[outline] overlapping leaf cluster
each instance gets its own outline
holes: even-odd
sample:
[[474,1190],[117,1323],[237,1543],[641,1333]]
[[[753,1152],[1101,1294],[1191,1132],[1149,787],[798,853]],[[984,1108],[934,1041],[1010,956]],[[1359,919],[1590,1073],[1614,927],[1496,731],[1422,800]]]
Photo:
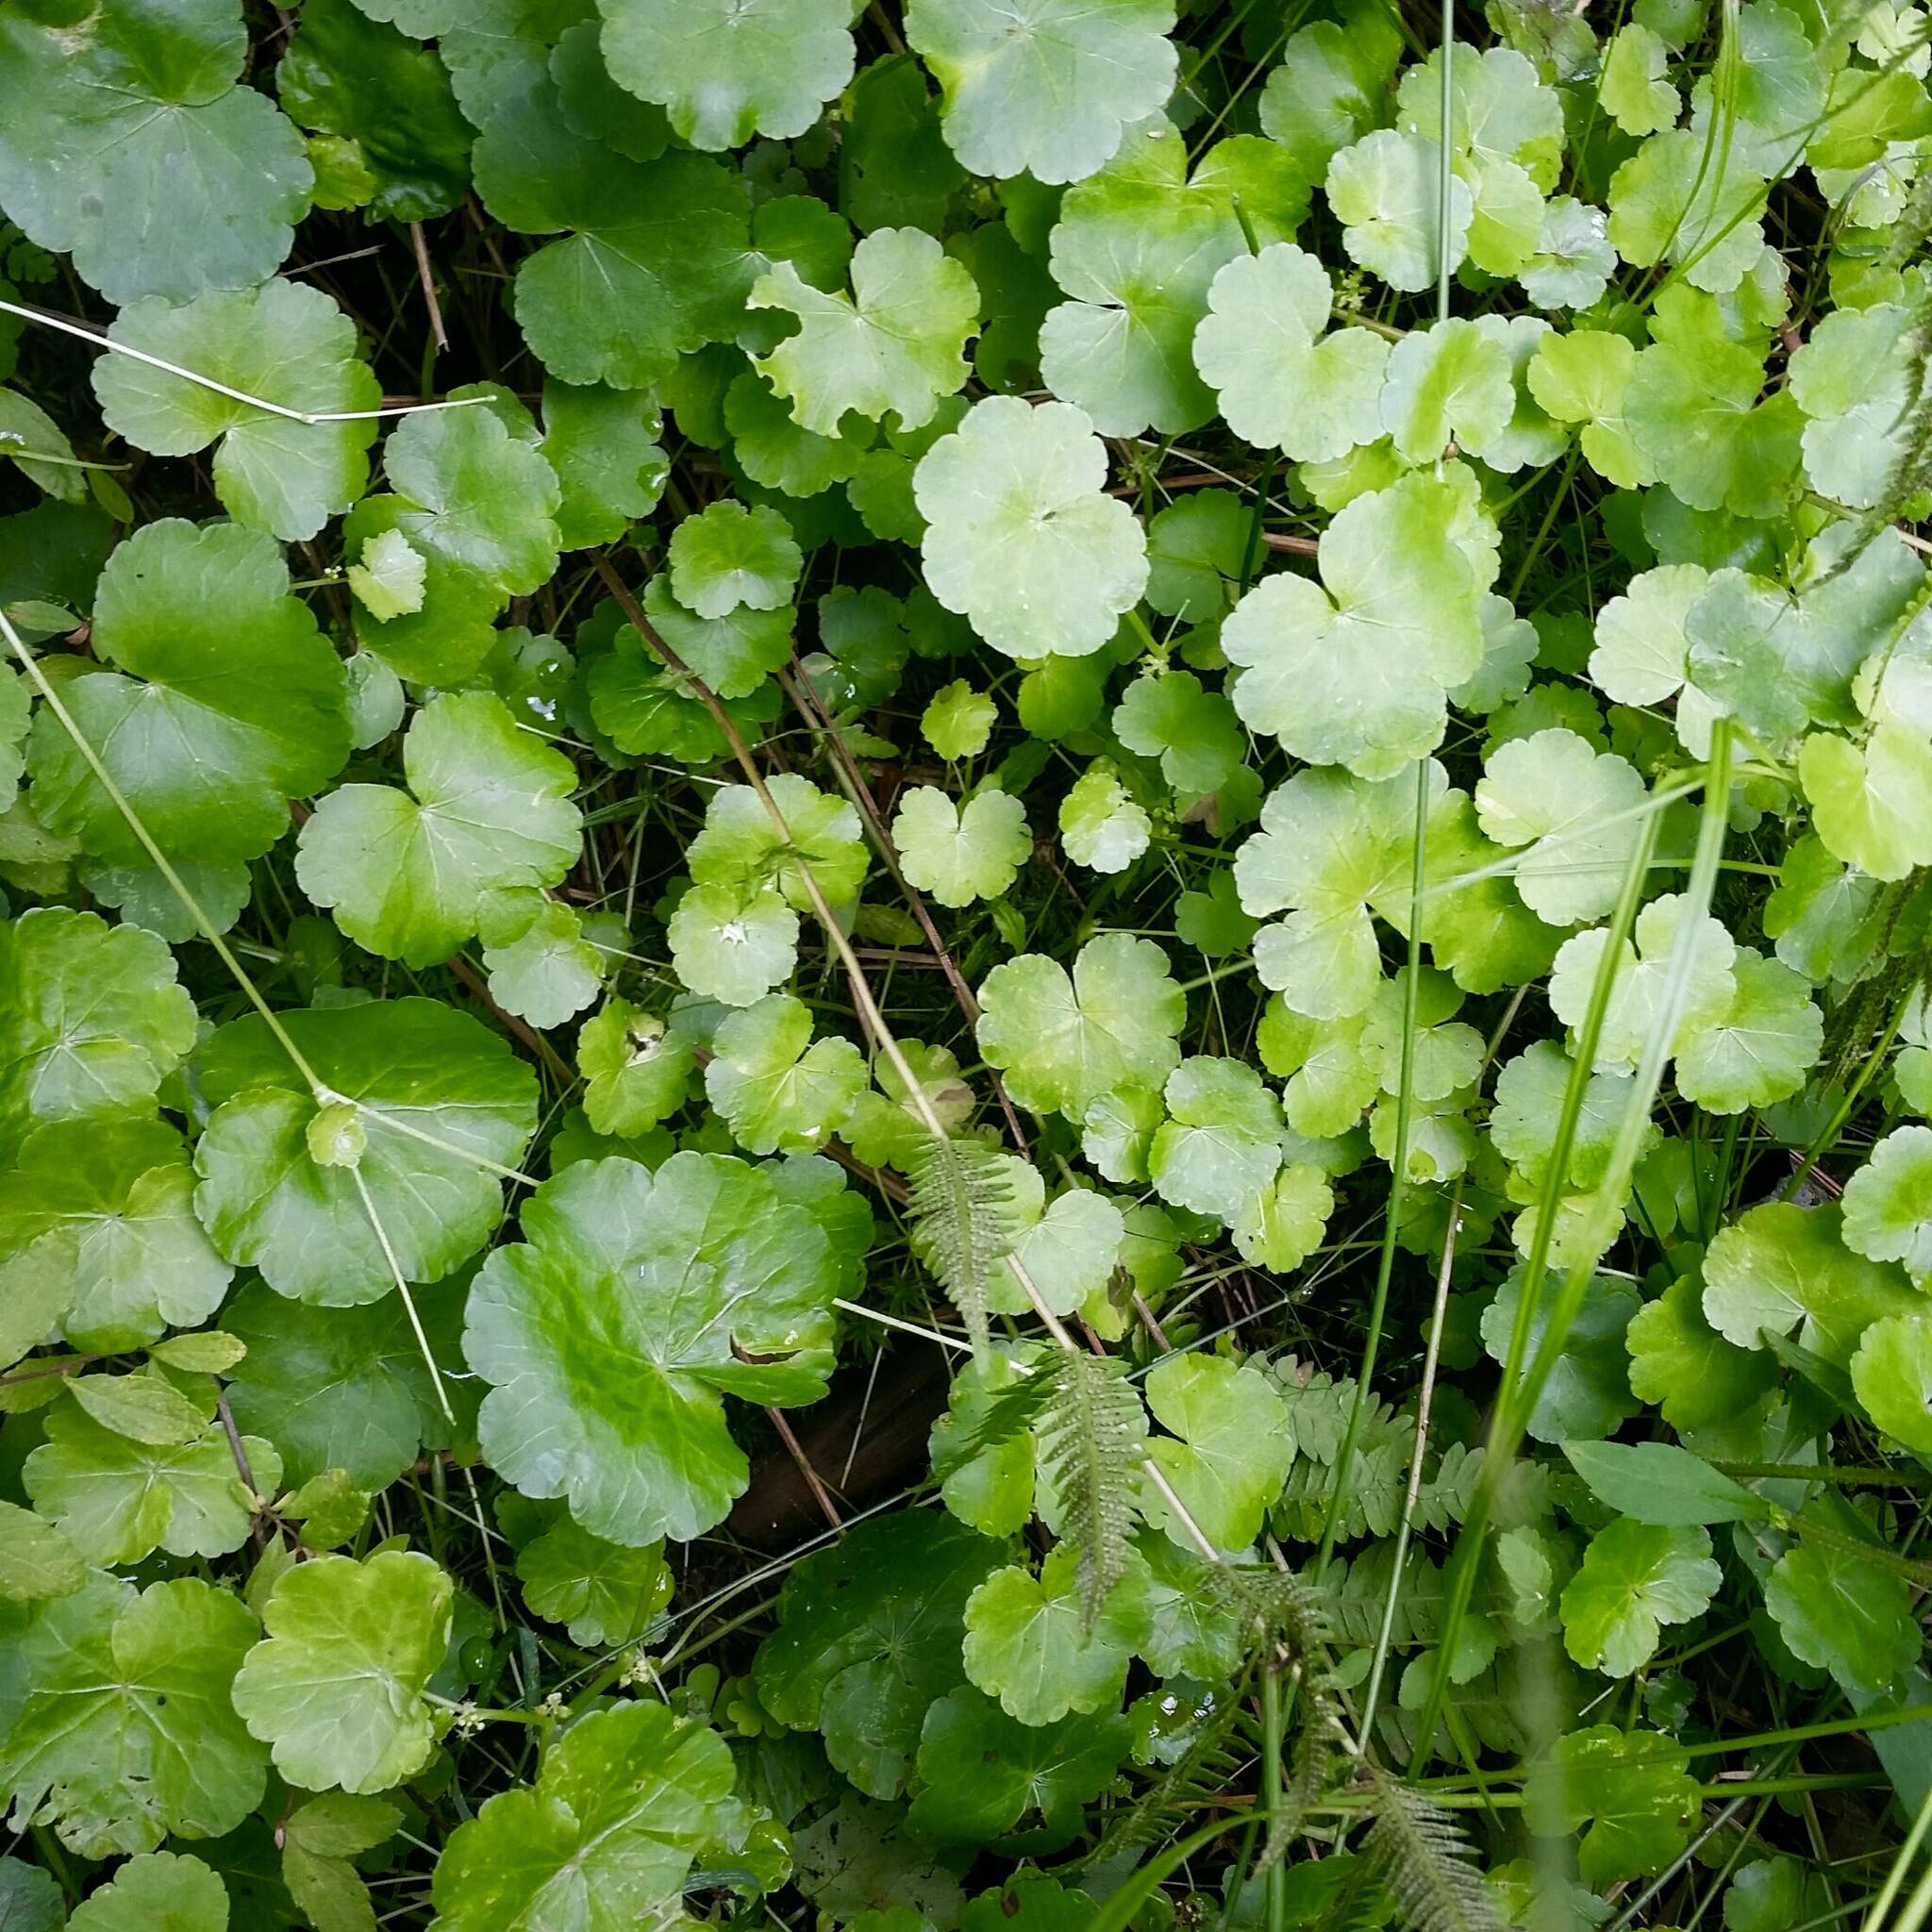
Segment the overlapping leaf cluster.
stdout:
[[1859,1911],[1932,1787],[1919,1547],[1932,1440],[1932,546],[1927,15],[1896,0],[1643,0],[1611,19],[1511,0],[1455,27],[1395,6],[1035,0],[309,0],[269,18],[232,0],[0,0],[0,1763],[8,1926],[608,1928],[773,1912],[866,1932],[1141,1924],[1797,1926]]

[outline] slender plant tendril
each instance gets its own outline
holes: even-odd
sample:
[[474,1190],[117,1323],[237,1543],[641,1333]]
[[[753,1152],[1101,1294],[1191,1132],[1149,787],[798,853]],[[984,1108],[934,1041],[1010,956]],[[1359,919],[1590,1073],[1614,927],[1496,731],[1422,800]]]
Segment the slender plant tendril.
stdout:
[[1445,1571],[1443,1612],[1416,1731],[1419,1741],[1410,1773],[1422,1767],[1442,1708],[1457,1640],[1472,1599],[1491,1510],[1544,1384],[1562,1351],[1611,1229],[1604,1224],[1624,1196],[1677,1026],[1693,955],[1698,922],[1710,906],[1730,804],[1731,720],[1720,714],[1712,724],[1697,847],[1678,916],[1655,1023],[1646,1037],[1606,1172],[1579,1241],[1583,1258],[1568,1274],[1526,1374],[1520,1371],[1534,1326],[1543,1267],[1547,1264],[1557,1191],[1566,1177],[1577,1115],[1618,966],[1624,930],[1633,922],[1639,868],[1633,864],[1591,989],[1591,1008],[1577,1041],[1570,1084],[1550,1155],[1549,1184],[1523,1278],[1508,1356],[1488,1436],[1483,1469]]
[[[1426,846],[1431,760],[1424,758],[1416,762],[1409,898],[1396,1116],[1391,1160],[1391,1174],[1376,1277],[1353,1402],[1336,1457],[1332,1496],[1314,1564],[1318,1577],[1325,1572],[1353,1491],[1355,1453],[1369,1401],[1391,1279],[1407,1187],[1413,1099],[1414,1049],[1418,1024],[1423,909],[1426,890]],[[1437,292],[1439,320],[1449,318],[1452,271],[1449,242],[1453,172],[1450,158],[1453,142],[1455,0],[1442,0],[1440,52],[1441,134],[1439,152],[1438,251]]]
[[0,632],[42,700],[200,933],[210,945],[283,1050],[319,1105],[341,1101],[319,1078],[233,951],[131,806],[7,615],[0,608]]
[[491,400],[483,395],[383,407],[371,410],[302,411],[253,394],[121,341],[73,320],[0,299],[0,311],[66,334],[106,350],[135,359],[217,394],[276,417],[312,426],[331,423],[383,420],[435,411],[470,408]]
[[[1411,834],[1411,867],[1395,1123],[1391,1157],[1391,1174],[1377,1269],[1352,1403],[1336,1458],[1331,1496],[1314,1564],[1316,1577],[1325,1575],[1353,1491],[1357,1446],[1373,1391],[1407,1191],[1413,1101],[1415,1046],[1419,1014],[1431,759],[1417,760]],[[1439,53],[1441,63],[1437,280],[1438,320],[1446,321],[1450,315],[1452,267],[1449,245],[1453,173],[1455,0],[1442,0]],[[1365,1748],[1374,1747],[1370,1730],[1379,1685],[1379,1669],[1373,1671],[1360,1728]],[[1271,1871],[1271,1887],[1279,1874]]]
[[[1888,1932],[1887,1920],[1902,1890],[1913,1862],[1932,1831],[1932,1787],[1928,1789],[1918,1807],[1908,1835],[1894,1857],[1883,1887],[1870,1904],[1861,1932]],[[1924,1907],[1918,1895],[1925,1890],[1926,1880],[1923,1878],[1912,1902],[1924,1918]],[[1926,1878],[1932,1880],[1932,1862],[1928,1862]],[[1910,1921],[1899,1930],[1906,1932]]]

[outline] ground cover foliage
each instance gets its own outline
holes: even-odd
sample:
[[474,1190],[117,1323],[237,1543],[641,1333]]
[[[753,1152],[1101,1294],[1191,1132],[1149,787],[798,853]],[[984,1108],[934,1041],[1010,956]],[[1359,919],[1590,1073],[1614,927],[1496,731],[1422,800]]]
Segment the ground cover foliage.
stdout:
[[0,0],[0,1924],[596,1932],[688,1921],[829,1932],[1332,1927],[1918,1926],[1932,1770],[1923,1541],[1932,1447],[1932,606],[1927,15],[1894,0],[1491,0],[1487,12],[1325,0]]

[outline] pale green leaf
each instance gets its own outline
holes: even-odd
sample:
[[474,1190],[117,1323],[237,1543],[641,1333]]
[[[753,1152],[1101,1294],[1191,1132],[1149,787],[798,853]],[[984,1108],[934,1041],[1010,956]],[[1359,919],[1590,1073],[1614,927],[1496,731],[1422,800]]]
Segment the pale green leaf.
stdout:
[[1456,497],[1448,485],[1420,472],[1352,502],[1336,516],[1320,541],[1320,583],[1291,573],[1268,576],[1243,598],[1222,626],[1222,648],[1242,671],[1232,691],[1236,709],[1251,729],[1276,737],[1291,754],[1316,764],[1343,764],[1362,778],[1384,779],[1437,746],[1446,723],[1446,691],[1474,674],[1483,658],[1480,598],[1486,589],[1452,531]]
[[784,261],[752,286],[750,307],[786,311],[798,319],[798,330],[755,364],[778,395],[790,400],[795,421],[820,435],[833,436],[848,411],[875,422],[891,412],[902,429],[917,429],[932,418],[938,399],[955,393],[967,379],[963,344],[978,325],[979,294],[966,267],[943,253],[936,238],[910,227],[878,229],[860,242],[851,258],[852,298],[815,289]]
[[995,0],[910,0],[904,22],[907,39],[942,86],[945,142],[970,174],[1005,177],[1025,173],[1045,183],[1077,181],[1102,167],[1118,149],[1126,128],[1164,106],[1174,84],[1178,60],[1167,35],[1175,23],[1170,0],[1119,0],[1100,10],[1080,0],[1027,0],[1019,11]]
[[922,550],[927,584],[941,605],[967,617],[988,644],[1010,657],[1083,656],[1100,648],[1113,635],[1117,618],[1139,599],[1148,578],[1144,538],[1127,505],[1105,495],[1107,455],[1083,410],[1054,401],[1034,408],[1015,397],[994,396],[974,403],[958,430],[941,439],[921,459],[914,475],[914,496],[928,524]]
[[233,1682],[233,1705],[253,1736],[271,1745],[277,1771],[290,1782],[306,1789],[381,1791],[417,1774],[427,1761],[434,1744],[435,1721],[424,1692],[449,1642],[453,1596],[452,1581],[426,1555],[386,1549],[364,1559],[325,1555],[290,1570],[276,1584],[263,1609],[264,1641],[250,1650]]
[[1123,934],[1100,936],[1080,949],[1071,976],[1056,960],[1026,954],[994,968],[979,990],[978,1044],[988,1062],[1004,1073],[1016,1104],[1040,1111],[1079,1112],[1099,1096],[1129,1084],[1158,1085],[1179,1061],[1175,1039],[1185,1017],[1185,999],[1171,977],[1167,957],[1155,942]]
[[[378,425],[372,420],[306,424],[244,404],[127,356],[108,354],[95,363],[92,378],[105,422],[138,448],[169,458],[192,455],[219,442],[211,470],[217,496],[237,522],[290,541],[310,538],[360,494],[368,477],[366,456]],[[152,298],[123,308],[108,338],[252,395],[304,413],[373,411],[381,401],[379,384],[358,354],[355,324],[320,289],[277,278],[245,292],[208,292],[180,308]]]
[[602,51],[612,79],[637,96],[664,108],[675,134],[700,150],[741,147],[756,133],[780,140],[803,134],[819,119],[823,104],[839,93],[853,73],[854,46],[842,0],[600,0]]
[[937,788],[918,785],[901,792],[891,830],[908,880],[944,907],[955,908],[1004,894],[1031,857],[1033,844],[1024,806],[1017,797],[996,789],[978,792],[960,805]]

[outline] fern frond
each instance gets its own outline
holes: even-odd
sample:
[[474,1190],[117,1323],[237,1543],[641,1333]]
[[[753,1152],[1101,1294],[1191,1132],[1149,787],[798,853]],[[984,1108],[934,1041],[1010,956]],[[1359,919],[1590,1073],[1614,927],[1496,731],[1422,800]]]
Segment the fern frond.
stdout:
[[1194,1811],[1205,1802],[1224,1794],[1240,1770],[1240,1761],[1224,1748],[1241,1702],[1241,1685],[1214,1692],[1215,1704],[1176,1759],[1126,1807],[1115,1812],[1108,1827],[1088,1862],[1104,1865],[1121,1854],[1145,1848],[1172,1834],[1176,1810]]
[[1412,1932],[1503,1932],[1497,1899],[1470,1861],[1470,1848],[1453,1819],[1425,1797],[1375,1765],[1365,1768],[1373,1792],[1374,1821],[1363,1845],[1363,1855],[1397,1906],[1399,1921]]
[[[1363,1441],[1357,1453],[1351,1491],[1337,1527],[1337,1540],[1349,1542],[1369,1534],[1383,1538],[1391,1534],[1399,1521],[1407,1480],[1409,1447],[1392,1439]],[[1305,1458],[1295,1461],[1273,1511],[1282,1534],[1297,1542],[1319,1542],[1332,1509],[1337,1472],[1331,1464]]]
[[1028,1365],[1027,1371],[966,1410],[955,1410],[932,1437],[932,1473],[941,1481],[979,1457],[1034,1428],[1054,1395],[1057,1376],[1054,1364]]
[[912,1246],[964,1320],[976,1357],[984,1358],[989,1342],[988,1287],[992,1271],[1010,1249],[1018,1232],[1009,1159],[981,1141],[928,1138],[923,1141],[908,1172]]
[[[1386,1604],[1395,1552],[1392,1541],[1371,1545],[1350,1563],[1337,1557],[1324,1574],[1325,1601],[1338,1640],[1352,1646],[1376,1642]],[[1411,1544],[1404,1562],[1391,1641],[1399,1645],[1432,1642],[1438,1634],[1443,1599],[1441,1572],[1424,1551]]]
[[[1298,1455],[1327,1466],[1336,1461],[1356,1397],[1357,1384],[1352,1376],[1337,1380],[1321,1372],[1305,1374],[1295,1362],[1285,1359],[1276,1363],[1274,1371],[1286,1407]],[[1357,1448],[1400,1433],[1394,1409],[1383,1400],[1373,1399],[1365,1412]]]
[[1328,1644],[1332,1634],[1328,1594],[1323,1588],[1289,1572],[1222,1565],[1204,1573],[1199,1587],[1244,1622],[1251,1641],[1250,1648],[1257,1652],[1268,1643],[1283,1645],[1307,1670]]
[[1134,1474],[1144,1453],[1144,1413],[1137,1391],[1124,1378],[1121,1363],[1078,1352],[1062,1356],[1055,1373],[1053,1396],[1036,1430],[1042,1473],[1061,1501],[1063,1537],[1076,1545],[1084,1626],[1090,1626],[1126,1566],[1134,1522]]
[[1329,1721],[1326,1695],[1311,1697],[1307,1719],[1299,1734],[1283,1786],[1280,1805],[1271,1824],[1269,1836],[1250,1875],[1255,1879],[1262,1876],[1284,1857],[1305,1827],[1309,1812],[1325,1790],[1341,1750],[1337,1731]]

